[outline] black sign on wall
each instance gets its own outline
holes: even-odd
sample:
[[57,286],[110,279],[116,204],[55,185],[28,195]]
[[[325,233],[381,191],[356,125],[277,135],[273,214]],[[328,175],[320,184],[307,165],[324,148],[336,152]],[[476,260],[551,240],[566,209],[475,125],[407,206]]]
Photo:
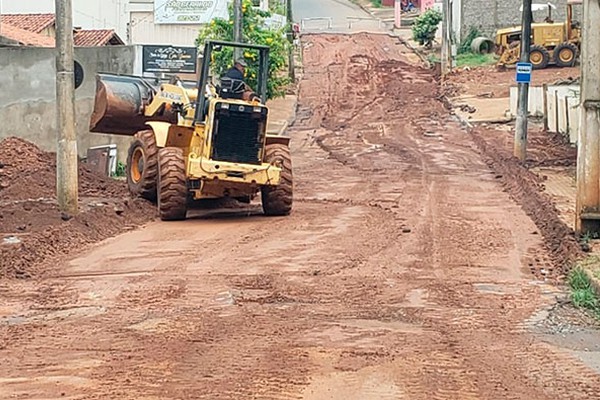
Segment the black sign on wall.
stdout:
[[192,74],[196,73],[198,52],[196,47],[152,46],[143,46],[143,72],[158,73],[181,73]]

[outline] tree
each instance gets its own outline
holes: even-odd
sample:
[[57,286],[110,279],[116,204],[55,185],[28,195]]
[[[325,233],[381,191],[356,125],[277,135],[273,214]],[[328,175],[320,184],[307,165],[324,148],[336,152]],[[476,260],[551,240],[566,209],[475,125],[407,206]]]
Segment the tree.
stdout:
[[[287,66],[288,42],[285,35],[285,27],[278,29],[272,29],[265,26],[264,20],[271,16],[271,12],[265,12],[253,7],[251,0],[243,0],[242,6],[243,18],[243,41],[247,43],[270,46],[270,57],[267,90],[268,99],[285,96],[285,89],[290,82],[289,78],[285,74]],[[201,47],[206,39],[233,41],[233,9],[230,5],[229,12],[229,19],[213,19],[211,23],[202,29],[200,31],[196,44]],[[259,64],[258,52],[250,49],[244,51],[243,56],[248,66],[246,70],[246,82],[252,87],[256,89]],[[222,50],[213,53],[212,67],[215,74],[222,75],[233,63],[233,48],[223,48]]]
[[415,21],[412,29],[413,35],[413,39],[426,47],[431,47],[432,44],[435,38],[435,34],[443,17],[442,13],[435,9],[431,8],[419,16]]

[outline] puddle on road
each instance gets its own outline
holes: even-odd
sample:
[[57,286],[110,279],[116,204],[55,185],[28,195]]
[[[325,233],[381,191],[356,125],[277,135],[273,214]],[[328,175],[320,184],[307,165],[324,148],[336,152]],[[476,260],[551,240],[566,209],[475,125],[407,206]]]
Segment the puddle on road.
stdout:
[[159,333],[168,332],[172,323],[168,319],[164,318],[150,318],[134,324],[130,325],[129,328],[137,331],[141,331],[151,333]]
[[306,400],[395,400],[404,399],[406,396],[401,389],[393,382],[389,372],[382,367],[376,368],[367,368],[354,372],[338,372],[322,377],[314,379],[304,391],[302,398]]
[[521,294],[522,292],[520,285],[515,286],[515,285],[510,286],[505,284],[487,283],[472,283],[475,290],[482,294],[503,295],[511,294],[514,295]]
[[382,346],[379,337],[394,334],[420,334],[424,332],[420,326],[399,321],[393,321],[389,322],[376,320],[362,319],[351,319],[349,320],[341,320],[326,327],[315,329],[306,333],[303,339],[312,345],[319,344],[329,345],[333,343],[339,346],[353,348],[377,348]]
[[422,308],[426,306],[427,291],[424,289],[414,289],[409,292],[406,296],[406,302],[404,306],[411,307]]
[[96,316],[105,313],[106,311],[105,307],[85,306],[57,310],[41,311],[37,310],[23,315],[13,315],[0,318],[0,324],[13,325],[23,325],[27,324],[48,322],[54,320],[61,320],[61,321],[79,318],[84,318]]

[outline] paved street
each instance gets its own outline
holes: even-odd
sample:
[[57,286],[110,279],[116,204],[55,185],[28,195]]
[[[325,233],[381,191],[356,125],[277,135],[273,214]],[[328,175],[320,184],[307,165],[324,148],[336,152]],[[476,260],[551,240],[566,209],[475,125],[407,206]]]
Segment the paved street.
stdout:
[[[328,29],[328,20],[322,20],[306,21],[304,31],[320,31],[353,32],[365,30],[370,31],[378,31],[382,30],[378,22],[372,19],[372,17],[358,6],[347,0],[295,0],[293,3],[294,17],[296,21],[300,22],[304,19],[317,18],[331,18],[332,24],[331,29]],[[348,17],[361,18],[349,20]],[[351,21],[352,27],[348,27]]]

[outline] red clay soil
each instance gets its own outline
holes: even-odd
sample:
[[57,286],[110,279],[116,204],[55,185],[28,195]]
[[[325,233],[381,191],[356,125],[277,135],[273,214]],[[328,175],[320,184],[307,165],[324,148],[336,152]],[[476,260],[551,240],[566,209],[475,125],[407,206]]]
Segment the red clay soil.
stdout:
[[[497,98],[509,96],[510,87],[515,85],[515,69],[508,69],[500,71],[494,66],[469,69],[458,70],[450,75],[447,82],[450,86],[456,88],[458,94],[479,96],[483,95]],[[572,68],[550,68],[534,71],[532,78],[532,85],[537,86],[544,84],[552,84],[558,81],[566,81],[578,78],[581,72],[577,66]]]
[[155,214],[153,206],[143,201],[130,199],[125,183],[92,172],[84,163],[79,165],[80,213],[74,217],[60,213],[55,198],[56,188],[55,155],[42,151],[33,144],[18,138],[7,138],[0,143],[0,278],[27,278],[40,274],[53,258],[78,250],[84,246],[117,234],[127,228],[135,227],[152,219]]
[[[574,262],[584,254],[573,230],[564,223],[559,217],[559,213],[550,197],[543,190],[544,179],[523,166],[512,154],[512,132],[492,126],[479,126],[472,130],[474,140],[484,155],[484,160],[494,172],[496,176],[512,199],[518,203],[537,226],[552,259],[554,267],[554,271],[546,271],[544,278],[562,278],[568,271]],[[576,161],[576,150],[568,145],[560,136],[545,133],[539,128],[530,129],[528,156],[527,163],[528,167],[543,166],[573,166]],[[532,268],[532,272],[539,276],[541,272]]]

